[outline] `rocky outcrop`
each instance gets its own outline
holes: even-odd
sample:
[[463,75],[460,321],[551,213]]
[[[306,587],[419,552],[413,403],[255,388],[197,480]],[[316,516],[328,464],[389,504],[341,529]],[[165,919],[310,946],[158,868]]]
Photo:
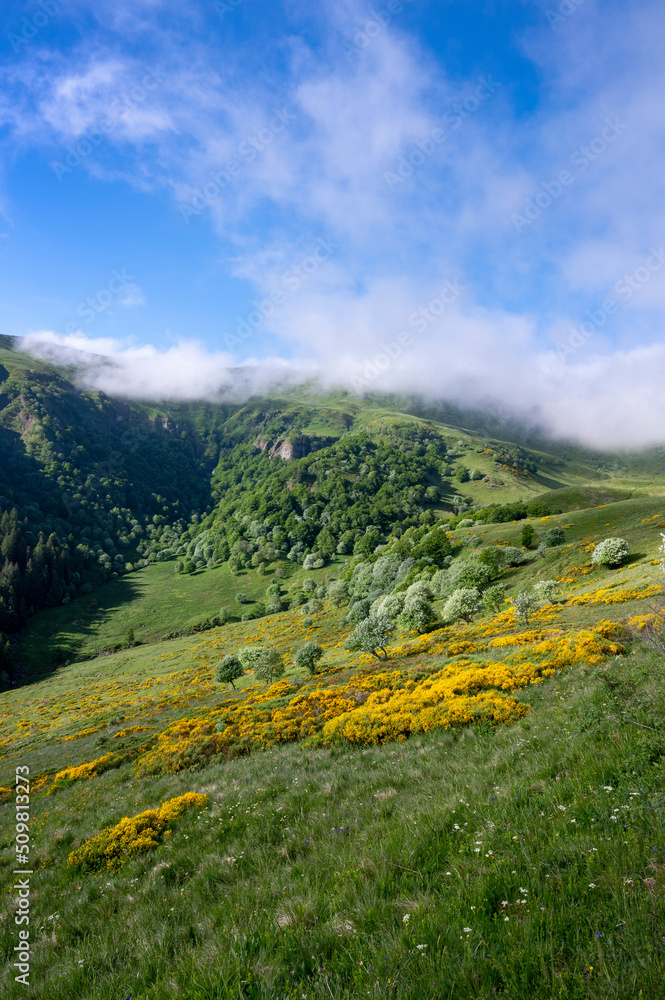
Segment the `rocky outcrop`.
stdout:
[[263,451],[268,451],[269,458],[280,458],[286,461],[294,461],[304,457],[312,452],[334,444],[337,438],[328,438],[298,434],[289,439],[280,439],[273,443],[269,440],[263,438],[254,440],[253,446]]

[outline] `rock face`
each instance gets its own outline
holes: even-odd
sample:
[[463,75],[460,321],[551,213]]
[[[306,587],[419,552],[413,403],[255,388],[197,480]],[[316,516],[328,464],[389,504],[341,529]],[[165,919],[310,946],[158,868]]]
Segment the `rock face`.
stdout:
[[306,435],[298,434],[290,440],[284,439],[272,443],[268,440],[261,438],[254,441],[253,446],[263,451],[267,450],[270,458],[280,458],[286,461],[294,461],[304,457],[312,452],[335,443],[336,438],[329,438],[311,437]]
[[292,461],[303,457],[310,452],[309,441],[303,437],[293,442],[287,440],[276,442],[270,450],[270,458],[278,457],[288,461]]

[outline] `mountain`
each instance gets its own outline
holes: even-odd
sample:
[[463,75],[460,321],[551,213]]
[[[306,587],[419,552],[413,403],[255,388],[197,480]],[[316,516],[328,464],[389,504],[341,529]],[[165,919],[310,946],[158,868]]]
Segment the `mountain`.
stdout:
[[502,441],[479,432],[484,416],[411,398],[356,397],[344,391],[322,395],[311,386],[291,387],[279,398],[251,398],[243,402],[148,403],[111,397],[79,386],[79,371],[19,353],[5,337],[0,344],[0,623],[3,669],[9,674],[12,657],[7,637],[17,634],[36,611],[69,602],[75,595],[158,561],[176,561],[179,572],[190,573],[228,561],[234,570],[258,566],[265,574],[288,562],[321,566],[334,555],[367,553],[407,530],[470,512],[478,520],[512,520],[587,504],[574,490],[592,483],[606,500],[627,478],[629,490],[662,479],[662,456],[602,456],[571,445],[536,440],[524,430],[519,443]]
[[[663,925],[664,750],[661,724],[665,707],[661,532],[665,531],[662,452],[604,456],[515,427],[508,439],[486,433],[481,414],[457,414],[422,400],[317,393],[310,384],[243,401],[145,404],[84,389],[77,370],[26,357],[4,345],[0,355],[1,538],[0,817],[8,891],[0,945],[7,958],[17,954],[15,928],[31,886],[30,932],[17,953],[49,1000],[99,996],[191,1000],[228,997],[467,997],[662,996],[662,971],[655,931]],[[9,959],[0,970],[1,995],[16,1000],[25,992]]]

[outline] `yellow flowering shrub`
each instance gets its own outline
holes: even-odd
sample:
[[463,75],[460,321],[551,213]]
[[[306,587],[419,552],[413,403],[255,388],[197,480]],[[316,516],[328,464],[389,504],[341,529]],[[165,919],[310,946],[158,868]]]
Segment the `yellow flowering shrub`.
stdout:
[[98,725],[98,726],[87,728],[73,735],[61,738],[63,742],[73,741],[98,732],[105,727],[102,725]]
[[662,585],[651,585],[645,588],[636,587],[627,589],[604,587],[592,592],[574,597],[569,600],[569,604],[573,606],[590,606],[604,604],[610,605],[633,600],[649,598],[662,591]]
[[449,657],[466,654],[474,652],[478,649],[478,645],[472,642],[462,640],[451,644],[446,651]]
[[67,866],[71,869],[103,870],[112,871],[117,869],[126,861],[138,854],[144,853],[157,847],[170,823],[179,818],[186,810],[196,806],[204,807],[209,799],[207,795],[188,792],[165,803],[157,809],[147,810],[131,818],[125,817],[113,827],[103,830],[68,856]]
[[154,727],[149,727],[138,725],[133,726],[125,728],[115,734],[114,739],[120,739],[136,733],[142,732],[146,732],[150,731]]
[[56,774],[54,781],[54,786],[61,782],[78,780],[84,778],[88,779],[97,776],[112,767],[121,762],[122,758],[118,757],[113,753],[109,753],[91,762],[66,768]]

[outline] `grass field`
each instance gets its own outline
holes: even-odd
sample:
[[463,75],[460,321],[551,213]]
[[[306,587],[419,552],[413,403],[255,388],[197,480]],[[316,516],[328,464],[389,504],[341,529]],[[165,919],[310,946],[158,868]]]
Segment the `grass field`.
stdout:
[[[16,913],[13,774],[20,765],[31,771],[32,975],[35,993],[53,1000],[203,1000],[209,998],[510,998],[665,997],[662,961],[665,947],[664,751],[665,659],[648,654],[622,625],[661,597],[660,545],[665,516],[662,498],[644,495],[529,522],[539,531],[562,524],[567,543],[503,574],[510,596],[544,578],[558,578],[560,594],[525,626],[509,610],[418,635],[395,635],[386,663],[344,650],[346,609],[326,606],[309,621],[296,610],[165,641],[163,634],[212,615],[243,589],[252,599],[263,598],[269,577],[230,575],[226,566],[182,579],[167,562],[149,567],[78,601],[34,618],[26,642],[34,672],[31,684],[0,695],[0,854],[6,885],[0,943],[6,962],[0,988],[8,1000],[25,995],[11,972]],[[235,692],[212,681],[218,656],[248,644],[276,646],[286,659],[286,675],[269,689],[245,674]],[[80,653],[110,647],[132,627],[142,645],[58,668],[40,678],[35,669],[54,641]],[[459,545],[518,544],[523,522],[458,529],[450,538]],[[595,542],[617,534],[630,541],[631,559],[618,570],[596,569],[588,561]],[[292,656],[307,638],[325,647],[321,674],[304,677]],[[112,838],[117,823],[130,839],[93,864],[95,837]],[[307,575],[295,566],[284,589],[341,572],[341,563]],[[152,831],[150,845],[128,818],[163,806],[175,816],[163,827],[155,811],[136,822]],[[189,792],[208,796],[180,815],[172,801]]]

